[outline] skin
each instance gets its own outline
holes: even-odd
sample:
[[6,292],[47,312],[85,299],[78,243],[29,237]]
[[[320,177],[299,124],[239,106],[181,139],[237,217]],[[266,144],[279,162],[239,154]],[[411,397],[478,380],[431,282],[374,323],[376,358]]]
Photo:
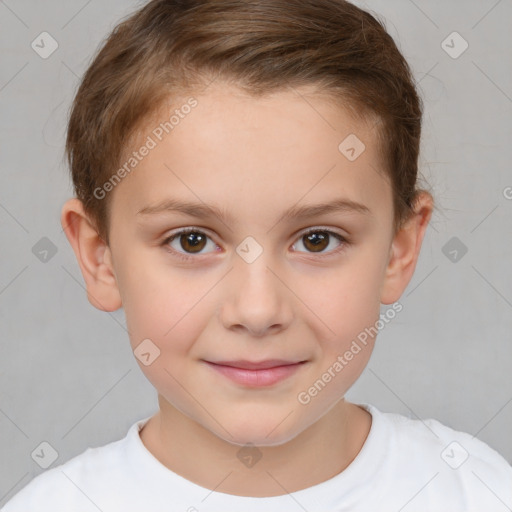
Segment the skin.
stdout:
[[[255,99],[226,84],[215,83],[196,97],[198,104],[111,192],[110,246],[102,241],[78,199],[69,199],[63,207],[61,221],[83,274],[90,303],[104,311],[125,310],[132,350],[148,337],[161,353],[148,367],[137,360],[144,374],[157,390],[160,409],[139,433],[145,446],[165,467],[206,488],[243,496],[275,496],[317,485],[343,471],[359,453],[370,430],[371,416],[364,409],[343,399],[345,394],[366,367],[374,345],[374,338],[305,406],[296,399],[299,393],[309,389],[351,344],[356,337],[379,320],[380,305],[397,302],[412,277],[433,207],[432,197],[426,192],[419,197],[414,214],[397,234],[393,232],[392,190],[388,181],[377,170],[381,165],[374,124],[354,119],[311,89],[300,88]],[[243,359],[257,361],[274,358],[308,361],[290,377],[272,386],[252,389],[235,383],[207,366],[204,361]],[[225,223],[213,217],[199,218],[175,212],[143,216],[136,212],[170,197],[216,205],[233,218]],[[311,205],[341,197],[360,202],[372,213],[337,212],[277,222],[284,211],[295,205]],[[164,245],[164,240],[180,228],[193,227],[208,237],[197,254],[178,237]],[[332,234],[317,253],[302,232],[310,227],[326,228],[345,237],[349,243],[338,241]],[[367,147],[355,161],[349,161],[338,149],[340,142],[353,132]],[[255,239],[264,252],[249,264],[235,250],[248,235]],[[236,455],[249,442],[262,458],[249,468]],[[142,131],[140,141],[144,141],[158,123]],[[187,252],[191,259],[185,263],[174,254]]]

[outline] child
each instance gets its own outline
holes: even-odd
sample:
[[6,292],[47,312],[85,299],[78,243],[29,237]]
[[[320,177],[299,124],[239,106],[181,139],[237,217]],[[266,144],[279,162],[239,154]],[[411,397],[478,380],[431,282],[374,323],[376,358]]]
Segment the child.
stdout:
[[390,305],[385,318],[398,314],[401,295],[411,279],[434,206],[431,193],[416,187],[422,108],[409,67],[381,23],[365,11],[343,0],[152,0],[114,30],[87,71],[75,98],[68,128],[67,149],[76,195],[64,204],[61,221],[81,267],[90,303],[104,312],[124,308],[131,346],[142,371],[158,392],[159,412],[134,424],[122,440],[91,449],[35,478],[4,507],[5,512],[76,511],[220,511],[224,512],[273,511],[504,511],[512,508],[512,468],[496,451],[468,434],[456,431],[432,419],[422,421],[379,411],[374,405],[350,403],[343,397],[365,368],[374,346],[381,304]]

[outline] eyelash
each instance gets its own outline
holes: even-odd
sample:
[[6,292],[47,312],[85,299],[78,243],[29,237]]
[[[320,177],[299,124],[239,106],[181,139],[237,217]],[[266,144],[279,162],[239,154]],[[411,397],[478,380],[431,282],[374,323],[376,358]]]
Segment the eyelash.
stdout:
[[[326,233],[340,241],[341,245],[337,248],[327,253],[319,253],[321,258],[330,257],[338,254],[345,250],[348,245],[350,245],[350,241],[345,237],[338,233],[329,229],[320,227],[313,227],[315,228],[310,228],[300,234],[297,238],[297,241],[309,234],[319,232]],[[211,239],[205,232],[195,228],[184,228],[165,238],[161,245],[166,247],[166,250],[173,255],[184,261],[189,262],[199,257],[197,256],[186,255],[188,253],[183,253],[170,248],[168,244],[176,238],[183,234],[198,233],[202,234]],[[312,251],[310,254],[315,254]]]

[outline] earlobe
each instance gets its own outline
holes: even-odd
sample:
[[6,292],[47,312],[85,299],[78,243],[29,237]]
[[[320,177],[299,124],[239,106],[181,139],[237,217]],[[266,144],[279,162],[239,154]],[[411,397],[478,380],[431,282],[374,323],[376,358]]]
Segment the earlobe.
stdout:
[[384,280],[381,289],[381,295],[380,300],[382,304],[391,304],[397,301],[401,296],[411,279],[417,264],[423,239],[431,217],[433,209],[433,197],[427,192],[421,192],[417,199],[414,212],[404,225],[395,235],[391,245],[389,261],[386,268]]
[[89,302],[95,307],[103,311],[114,311],[122,307],[122,302],[114,272],[110,250],[107,244],[102,240],[89,217],[85,212],[82,202],[76,198],[72,198],[63,205],[61,216],[61,224],[72,247],[81,270],[85,283]]

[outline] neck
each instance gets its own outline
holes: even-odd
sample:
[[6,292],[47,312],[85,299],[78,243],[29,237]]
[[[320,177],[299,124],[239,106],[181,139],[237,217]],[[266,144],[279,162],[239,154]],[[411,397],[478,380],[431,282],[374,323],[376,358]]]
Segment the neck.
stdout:
[[362,448],[371,427],[371,415],[365,410],[342,399],[314,424],[288,442],[277,446],[254,447],[240,451],[243,447],[226,442],[185,415],[159,396],[160,411],[149,420],[140,432],[141,440],[146,447],[163,465],[184,478],[210,490],[233,495],[259,497],[270,497],[298,491],[321,483],[340,473],[352,462]]

